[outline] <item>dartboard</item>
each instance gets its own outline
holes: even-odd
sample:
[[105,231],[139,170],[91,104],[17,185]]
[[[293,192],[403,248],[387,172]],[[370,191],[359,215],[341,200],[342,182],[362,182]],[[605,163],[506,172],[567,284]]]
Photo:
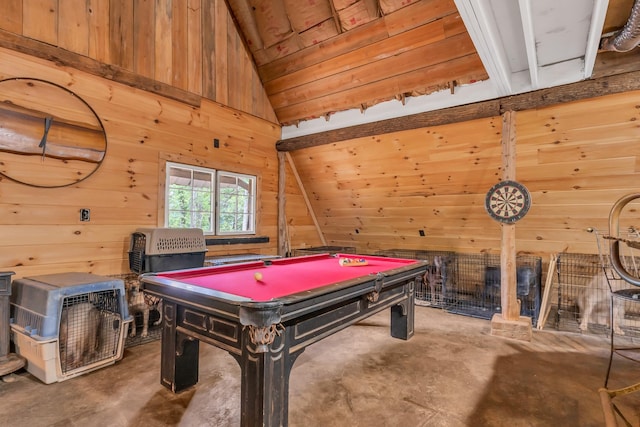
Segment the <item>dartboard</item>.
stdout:
[[486,196],[485,203],[485,207],[489,215],[494,219],[503,223],[513,223],[524,217],[529,210],[531,202],[529,193],[525,186],[515,181],[506,180],[498,183],[489,190]]

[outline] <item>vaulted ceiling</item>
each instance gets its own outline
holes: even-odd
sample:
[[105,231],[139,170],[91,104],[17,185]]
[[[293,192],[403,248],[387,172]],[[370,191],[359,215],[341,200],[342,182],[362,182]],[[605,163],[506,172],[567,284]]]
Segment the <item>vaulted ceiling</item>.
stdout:
[[629,20],[634,4],[632,0],[279,0],[227,0],[253,59],[278,119],[283,126],[283,138],[296,136],[526,92],[591,78],[603,35],[617,33]]

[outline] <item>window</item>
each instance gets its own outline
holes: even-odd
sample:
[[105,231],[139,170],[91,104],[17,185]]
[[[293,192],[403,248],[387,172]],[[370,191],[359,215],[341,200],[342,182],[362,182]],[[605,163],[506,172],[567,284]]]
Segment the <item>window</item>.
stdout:
[[217,211],[218,217],[216,234],[244,233],[253,233],[255,221],[255,177],[246,175],[242,175],[219,171],[218,174],[218,207]]
[[173,228],[200,228],[207,234],[227,235],[234,234],[255,234],[256,177],[254,176],[167,162],[166,183],[166,193],[165,226]]

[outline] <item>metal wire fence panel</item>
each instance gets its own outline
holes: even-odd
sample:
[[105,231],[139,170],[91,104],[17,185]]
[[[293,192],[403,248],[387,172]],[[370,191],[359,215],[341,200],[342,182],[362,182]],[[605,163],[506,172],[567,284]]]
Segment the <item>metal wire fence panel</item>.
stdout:
[[[556,267],[556,277],[552,284],[551,311],[546,326],[569,332],[580,332],[581,311],[580,306],[585,304],[585,298],[601,299],[607,297],[606,282],[601,275],[602,271],[601,257],[596,254],[562,253],[558,255]],[[596,328],[603,326],[605,321],[601,319],[592,325]],[[600,328],[599,332],[606,332]],[[591,289],[590,294],[586,289]]]
[[[501,279],[500,256],[496,254],[475,254],[461,253],[456,255],[456,280],[451,283],[445,294],[446,304],[445,309],[451,312],[470,316],[489,319],[495,314],[501,312]],[[521,303],[521,315],[530,317],[535,324],[540,313],[541,291],[542,262],[540,257],[521,255],[516,258],[516,275],[517,297]]]
[[[640,295],[637,289],[620,278],[611,267],[607,243],[600,246],[601,254],[587,254],[561,253],[557,260],[556,277],[553,283],[550,315],[545,326],[563,331],[599,334],[609,334],[612,326],[617,334],[640,337],[640,299],[634,300],[635,295]],[[620,261],[631,270],[636,262],[635,257],[623,254]],[[611,315],[614,315],[614,325],[611,325]]]
[[[421,283],[416,286],[416,304],[442,308],[453,313],[475,317],[489,319],[496,313],[501,313],[501,300],[500,289],[501,283],[500,256],[495,254],[473,254],[442,251],[395,249],[378,251],[376,255],[404,258],[426,260],[430,265]],[[541,258],[533,256],[518,256],[516,261],[517,267],[517,297],[521,302],[521,315],[531,317],[535,323],[540,313],[541,291]]]
[[376,255],[397,258],[424,260],[429,262],[429,266],[420,283],[416,283],[415,300],[416,305],[439,307],[444,307],[446,303],[445,294],[448,288],[449,284],[455,281],[456,263],[456,252],[446,251],[416,250],[406,249],[388,249],[376,253]]

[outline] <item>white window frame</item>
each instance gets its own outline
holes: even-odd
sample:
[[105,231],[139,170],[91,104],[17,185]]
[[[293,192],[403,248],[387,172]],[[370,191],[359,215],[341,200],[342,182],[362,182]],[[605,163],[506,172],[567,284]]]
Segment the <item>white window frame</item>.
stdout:
[[[256,220],[256,204],[257,200],[256,195],[257,177],[250,175],[218,170],[216,184],[217,195],[216,202],[216,235],[230,235],[251,234],[255,234]],[[239,212],[237,209],[232,212],[226,212],[223,214],[229,214],[246,216],[248,220],[247,230],[241,231],[233,231],[229,232],[220,230],[220,226],[222,222],[220,218],[223,213],[221,211],[223,204],[221,200],[223,196],[222,185],[222,179],[225,177],[248,180],[250,187],[248,196],[246,212]]]
[[[167,161],[165,167],[165,188],[164,195],[165,199],[164,218],[164,227],[170,227],[169,222],[170,212],[171,168],[183,169],[191,171],[191,175],[195,172],[199,172],[211,174],[211,187],[210,192],[211,206],[209,212],[211,216],[211,230],[202,229],[205,235],[241,235],[256,234],[257,214],[257,176],[253,175],[237,173],[233,172]],[[239,231],[220,231],[220,186],[222,177],[229,177],[245,179],[249,181],[250,185],[248,205],[248,212],[245,213],[249,222],[247,230]],[[196,214],[195,209],[191,213]]]

